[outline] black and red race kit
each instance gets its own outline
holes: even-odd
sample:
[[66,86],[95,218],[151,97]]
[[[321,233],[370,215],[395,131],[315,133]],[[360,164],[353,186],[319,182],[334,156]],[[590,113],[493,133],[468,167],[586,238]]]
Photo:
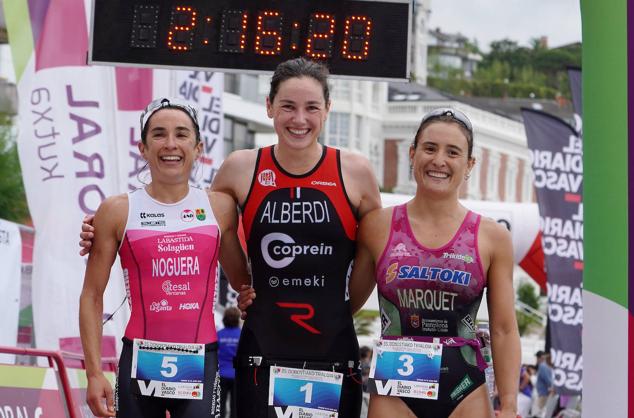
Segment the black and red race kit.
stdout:
[[307,173],[300,175],[289,174],[277,161],[273,145],[259,150],[251,187],[242,209],[242,217],[256,298],[248,310],[236,357],[236,373],[238,417],[266,417],[270,365],[338,371],[344,374],[339,411],[339,417],[359,417],[362,389],[358,372],[358,345],[350,310],[348,286],[354,255],[358,221],[343,184],[339,151],[325,146],[319,162]]

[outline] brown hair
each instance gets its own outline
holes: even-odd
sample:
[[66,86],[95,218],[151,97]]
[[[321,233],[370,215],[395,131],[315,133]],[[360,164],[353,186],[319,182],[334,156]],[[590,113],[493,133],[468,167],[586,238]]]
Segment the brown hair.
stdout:
[[228,328],[233,328],[238,327],[240,323],[241,311],[236,307],[227,307],[224,312],[223,321],[224,326]]
[[468,147],[468,159],[472,159],[473,147],[473,133],[466,126],[451,115],[442,115],[438,116],[431,117],[422,121],[416,133],[413,144],[414,150],[417,146],[419,138],[422,134],[425,128],[436,122],[441,122],[452,123],[456,124],[467,139]]
[[270,85],[269,100],[272,104],[279,89],[281,83],[291,78],[309,77],[315,79],[322,87],[325,101],[327,105],[329,101],[329,93],[328,78],[329,72],[326,66],[320,63],[300,57],[295,59],[288,60],[279,64],[276,68],[271,80]]

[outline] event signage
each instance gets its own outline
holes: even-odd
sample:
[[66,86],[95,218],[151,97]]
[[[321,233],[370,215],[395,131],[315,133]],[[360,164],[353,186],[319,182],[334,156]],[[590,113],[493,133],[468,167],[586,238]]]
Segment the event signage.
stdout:
[[[0,364],[0,418],[26,418],[67,417],[67,411],[66,400],[55,369],[42,367],[29,367]],[[93,416],[86,402],[87,380],[84,369],[66,369],[71,391],[71,396],[77,416],[88,418]],[[104,375],[114,387],[116,378],[114,372],[105,371]]]
[[385,340],[381,339],[375,345],[369,374],[368,387],[369,392],[384,395],[436,400],[439,394],[439,383],[442,353],[442,346],[439,342],[435,343],[419,342],[406,339],[398,340]]
[[[22,244],[20,232],[17,224],[0,219],[0,291],[4,300],[0,306],[0,318],[2,318],[2,327],[0,327],[0,345],[9,346],[15,346],[17,342],[17,337],[20,301],[21,270],[22,254]],[[14,355],[0,354],[0,363],[13,363],[14,359]]]
[[[78,311],[86,260],[78,256],[78,233],[82,218],[87,214],[93,214],[106,197],[142,186],[152,180],[138,148],[141,134],[139,117],[144,107],[155,97],[175,97],[186,100],[199,109],[204,153],[192,175],[192,182],[204,186],[209,185],[223,158],[222,104],[223,82],[222,74],[212,73],[90,66],[86,62],[89,39],[87,16],[91,15],[90,0],[45,0],[34,2],[8,0],[3,3],[14,61],[19,97],[19,132],[17,143],[29,208],[37,232],[34,245],[32,293],[35,338],[38,348],[65,349],[79,342]],[[104,336],[122,336],[128,315],[128,305],[122,302],[126,296],[122,271],[116,261],[104,297]]]
[[284,367],[273,365],[270,369],[268,408],[268,417],[273,418],[337,418],[342,386],[343,374],[338,372]]
[[301,56],[326,62],[332,74],[371,78],[404,79],[408,77],[408,58],[411,15],[411,2],[404,0],[375,1],[323,0],[319,2],[304,0],[241,0],[194,0],[184,1],[162,0],[95,0],[89,62],[134,66],[156,66],[199,69],[228,69],[236,71],[271,71],[282,61]]
[[546,113],[530,109],[522,109],[531,158],[542,229],[542,244],[547,274],[548,312],[552,360],[554,365],[553,380],[557,394],[579,395],[582,388],[582,362],[581,339],[583,316],[582,297],[583,251],[583,200],[582,196],[583,176],[583,150],[580,132],[562,120]]

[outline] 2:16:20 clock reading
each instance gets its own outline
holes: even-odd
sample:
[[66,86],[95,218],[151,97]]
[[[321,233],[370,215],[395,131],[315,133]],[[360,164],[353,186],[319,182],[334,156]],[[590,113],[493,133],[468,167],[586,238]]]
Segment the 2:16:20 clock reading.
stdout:
[[[137,4],[134,8],[130,44],[134,48],[165,48],[176,53],[184,53],[188,51],[209,49],[215,52],[238,54],[250,52],[263,56],[275,56],[285,54],[289,52],[315,59],[328,60],[335,54],[346,60],[367,60],[370,54],[372,33],[372,19],[363,14],[352,14],[341,17],[329,12],[313,12],[304,20],[286,20],[283,13],[277,10],[260,10],[251,15],[248,10],[234,9],[223,9],[218,16],[201,16],[195,8],[184,4],[171,6],[171,10],[161,10],[160,5]],[[161,13],[169,13],[169,25],[166,33],[160,33],[159,24],[162,20]]]

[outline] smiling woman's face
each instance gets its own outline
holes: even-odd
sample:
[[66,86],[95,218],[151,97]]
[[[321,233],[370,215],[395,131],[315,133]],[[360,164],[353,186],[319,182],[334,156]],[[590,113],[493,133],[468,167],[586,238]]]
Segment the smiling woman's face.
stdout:
[[410,160],[418,189],[428,192],[441,193],[457,193],[463,181],[474,165],[475,160],[468,157],[468,141],[463,131],[456,123],[439,121],[430,124],[420,133],[415,146],[410,147]]
[[147,133],[144,141],[139,143],[139,150],[148,163],[153,181],[159,180],[170,183],[187,182],[194,162],[202,150],[202,143],[196,141],[196,130],[190,117],[184,111],[173,108],[165,108],[155,112],[148,121]]

